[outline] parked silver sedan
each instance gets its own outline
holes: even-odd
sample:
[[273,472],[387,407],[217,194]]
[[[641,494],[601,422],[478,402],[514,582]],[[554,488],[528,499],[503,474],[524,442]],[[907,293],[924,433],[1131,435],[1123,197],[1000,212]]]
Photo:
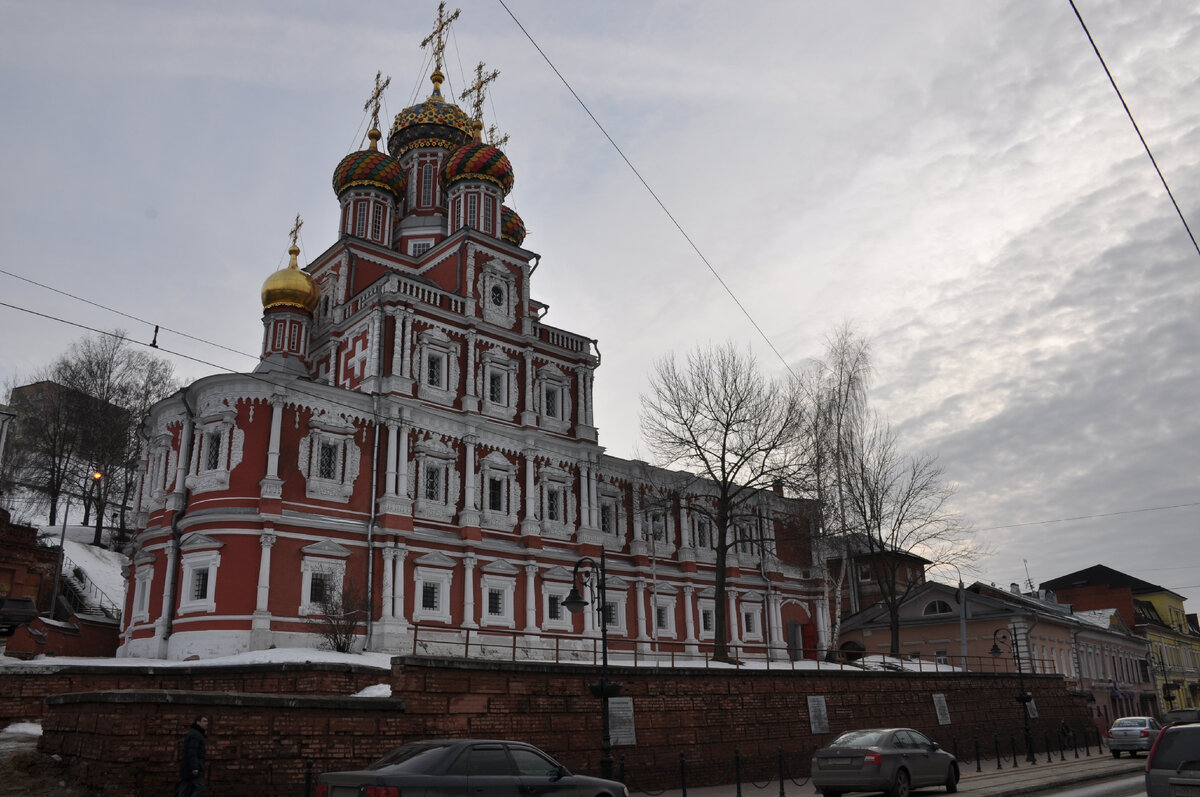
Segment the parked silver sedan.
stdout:
[[1150,750],[1162,726],[1155,717],[1125,717],[1117,719],[1107,733],[1107,745],[1114,758],[1119,758],[1122,751],[1128,751],[1132,757],[1136,757],[1138,752]]
[[943,785],[948,793],[956,792],[959,779],[959,769],[956,758],[920,732],[905,728],[855,730],[845,732],[814,754],[812,761],[812,783],[824,797],[837,797],[851,791],[886,791],[889,797],[908,797],[911,788]]

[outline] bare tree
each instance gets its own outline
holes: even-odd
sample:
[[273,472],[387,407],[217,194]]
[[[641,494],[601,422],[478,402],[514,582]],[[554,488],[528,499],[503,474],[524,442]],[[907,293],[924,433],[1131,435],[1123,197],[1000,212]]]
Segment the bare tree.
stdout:
[[871,416],[856,436],[847,461],[846,492],[848,507],[862,533],[857,535],[867,553],[871,575],[889,615],[891,656],[900,656],[900,608],[912,590],[924,582],[924,568],[913,572],[911,555],[921,556],[933,563],[944,564],[969,555],[969,547],[964,546],[967,530],[946,504],[953,494],[934,455],[909,456],[900,451],[895,433],[884,420]]
[[[99,545],[105,508],[115,500],[122,507],[121,522],[136,477],[137,425],[150,405],[176,389],[170,363],[136,349],[120,330],[80,339],[32,384],[13,389],[11,403],[19,415],[14,442],[26,464],[22,478],[24,483],[48,498],[51,524],[56,523],[59,504],[64,492],[79,495],[85,510],[85,525],[95,510],[96,526],[95,543]],[[104,478],[89,478],[98,471]]]
[[[870,384],[871,370],[869,344],[848,325],[842,325],[827,339],[825,359],[814,363],[801,377],[799,389],[806,407],[801,435],[801,450],[805,461],[794,489],[815,501],[817,518],[813,553],[827,574],[823,581],[827,606],[832,606],[832,627],[826,639],[821,640],[828,658],[836,658],[839,644],[844,586],[853,561],[851,541],[859,526],[849,511],[845,487],[848,456],[854,445],[854,437],[867,406],[866,392]],[[852,583],[850,592],[852,611],[857,610],[855,594]],[[827,572],[830,561],[838,563],[835,574]]]
[[368,609],[365,594],[350,576],[343,577],[340,588],[334,573],[314,573],[312,605],[316,612],[309,615],[308,620],[322,637],[329,649],[342,653],[353,652],[353,646],[360,636],[359,631],[367,619]]
[[672,354],[657,363],[651,376],[649,393],[642,396],[641,435],[660,466],[681,469],[706,483],[706,499],[687,504],[689,511],[709,516],[713,527],[715,555],[714,657],[729,658],[726,589],[727,551],[739,541],[732,532],[741,515],[752,515],[762,492],[793,481],[799,462],[797,436],[801,425],[802,405],[790,384],[769,380],[761,374],[753,355],[728,343],[722,346],[695,349],[680,364]]

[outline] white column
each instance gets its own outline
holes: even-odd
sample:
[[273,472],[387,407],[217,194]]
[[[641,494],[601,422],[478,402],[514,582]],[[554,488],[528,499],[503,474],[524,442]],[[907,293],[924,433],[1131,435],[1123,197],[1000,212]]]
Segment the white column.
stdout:
[[397,445],[398,449],[397,466],[397,494],[403,497],[411,497],[408,492],[408,472],[409,462],[408,439],[408,425],[402,420],[398,427],[398,436]]
[[260,560],[258,576],[256,610],[258,612],[268,612],[268,601],[270,589],[270,575],[271,551],[276,541],[276,535],[269,532],[263,532],[260,536]]
[[404,623],[406,619],[404,612],[405,585],[404,576],[404,563],[408,550],[402,546],[397,546],[395,550],[393,561],[394,574],[393,579],[393,595],[392,616]]
[[381,551],[383,560],[382,575],[382,620],[389,620],[393,618],[394,591],[394,572],[393,563],[396,553],[395,547],[389,543],[384,546]]
[[469,628],[477,628],[478,624],[475,619],[475,595],[474,572],[477,559],[472,553],[464,557],[464,603],[463,626]]
[[475,352],[476,334],[472,331],[468,331],[465,338],[465,343],[467,351],[466,372],[466,384],[465,395],[473,398],[477,395],[476,391],[475,368],[476,359]]
[[593,465],[588,468],[588,483],[589,505],[590,514],[588,524],[592,528],[599,528],[600,524],[597,483],[597,467]]
[[590,502],[589,480],[588,475],[590,469],[586,462],[579,462],[579,486],[580,500],[579,523],[580,527],[587,528],[593,527],[592,521],[592,512]]
[[684,605],[685,640],[686,647],[684,652],[691,653],[698,653],[696,633],[695,635],[694,600],[694,586],[690,584],[683,585]]
[[525,584],[525,633],[535,633],[539,631],[537,623],[537,611],[538,603],[537,599],[535,579],[538,568],[533,564],[527,564],[525,568],[526,579]]
[[394,422],[388,422],[386,426],[388,433],[385,485],[384,496],[397,496],[396,484],[399,425]]
[[537,495],[534,488],[535,480],[535,461],[536,451],[532,448],[527,448],[521,452],[525,462],[524,499],[525,504],[524,515],[521,525],[521,534],[537,534],[539,530],[537,518]]
[[283,410],[283,399],[279,397],[273,397],[271,403],[272,411],[268,450],[267,455],[267,468],[266,477],[271,478],[278,478],[278,467],[280,451],[281,429]]
[[412,331],[412,314],[406,310],[401,316],[401,330],[394,357],[402,358],[399,371],[401,376],[407,378],[411,377],[411,356],[410,352]]
[[576,403],[577,423],[581,425],[587,425],[585,377],[585,367],[579,366],[575,369],[576,373],[576,384],[577,392]]
[[637,604],[637,639],[640,641],[648,640],[649,636],[647,632],[646,619],[646,610],[645,591],[646,583],[644,579],[638,579],[635,583],[635,592]]
[[[465,453],[464,494],[464,513],[473,513],[476,508],[476,482],[475,451],[478,438],[471,433],[463,438]],[[473,524],[479,523],[477,517]]]
[[728,594],[728,613],[729,641],[730,647],[740,647],[741,643],[740,632],[740,617],[738,611],[737,590],[727,590]]

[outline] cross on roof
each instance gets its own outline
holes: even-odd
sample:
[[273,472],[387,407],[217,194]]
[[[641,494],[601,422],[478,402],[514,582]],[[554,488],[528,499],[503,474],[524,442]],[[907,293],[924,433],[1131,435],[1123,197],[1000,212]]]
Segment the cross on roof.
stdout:
[[379,117],[381,101],[383,92],[390,84],[390,76],[383,78],[380,70],[376,73],[374,90],[364,106],[364,112],[370,111],[372,120],[372,128],[377,129],[379,126]]
[[303,222],[299,214],[297,214],[293,225],[289,233],[292,246],[296,246],[301,227],[303,226]]
[[464,90],[461,94],[461,99],[465,101],[470,100],[472,111],[472,118],[477,121],[482,121],[483,106],[486,98],[486,86],[495,80],[500,74],[498,70],[492,70],[489,74],[484,74],[485,66],[484,62],[480,61],[475,69],[475,79],[470,88]]
[[502,150],[509,140],[509,134],[500,135],[496,125],[492,124],[487,131],[487,140],[490,145]]
[[445,14],[445,0],[441,0],[438,7],[437,22],[432,33],[423,39],[420,46],[424,48],[433,44],[435,60],[435,71],[441,72],[445,45],[444,37],[451,23],[457,19],[460,13],[460,9],[456,9],[448,18]]

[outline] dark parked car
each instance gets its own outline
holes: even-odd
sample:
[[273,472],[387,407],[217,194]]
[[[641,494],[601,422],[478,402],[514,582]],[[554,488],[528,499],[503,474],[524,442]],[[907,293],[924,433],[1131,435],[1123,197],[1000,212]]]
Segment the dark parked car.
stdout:
[[1136,757],[1138,751],[1149,751],[1153,744],[1162,726],[1154,717],[1125,717],[1117,719],[1107,733],[1107,745],[1114,758],[1119,758],[1122,751],[1128,751],[1132,757]]
[[37,617],[36,605],[32,598],[5,597],[0,599],[0,637],[11,636],[18,626],[28,623]]
[[956,792],[959,779],[959,769],[956,758],[920,732],[905,728],[855,730],[845,732],[814,754],[812,762],[812,783],[824,797],[840,797],[843,793],[855,791],[886,791],[889,797],[908,797],[911,788],[930,786],[944,786],[947,792]]
[[363,770],[328,773],[319,776],[316,797],[400,797],[416,793],[426,797],[522,797],[527,794],[542,797],[628,797],[627,788],[619,782],[573,774],[547,754],[532,745],[514,741],[461,739],[457,740],[430,740],[404,744]]
[[1162,719],[1163,726],[1173,723],[1180,722],[1200,722],[1200,708],[1187,708],[1181,709],[1170,710],[1164,713]]
[[1166,726],[1158,735],[1148,757],[1145,779],[1145,786],[1148,797],[1200,797],[1200,723],[1181,723]]

